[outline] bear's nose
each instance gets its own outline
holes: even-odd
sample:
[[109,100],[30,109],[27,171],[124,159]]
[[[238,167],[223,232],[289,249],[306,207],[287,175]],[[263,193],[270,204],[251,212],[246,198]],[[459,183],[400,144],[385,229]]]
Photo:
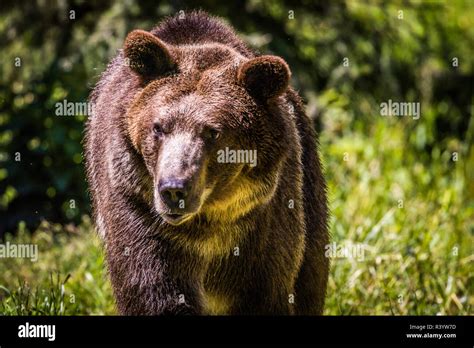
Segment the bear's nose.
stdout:
[[163,201],[169,208],[174,209],[181,209],[185,208],[185,199],[188,194],[187,184],[184,180],[172,179],[160,181],[159,188],[159,192],[161,197]]

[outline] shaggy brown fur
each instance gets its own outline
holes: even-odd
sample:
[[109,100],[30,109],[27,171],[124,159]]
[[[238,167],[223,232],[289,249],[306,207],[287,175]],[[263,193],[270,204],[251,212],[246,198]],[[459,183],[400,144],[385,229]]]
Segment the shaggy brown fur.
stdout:
[[[89,181],[97,227],[105,241],[108,265],[119,311],[124,314],[322,314],[328,271],[328,261],[324,256],[324,247],[328,242],[326,189],[317,152],[315,135],[297,94],[289,87],[290,71],[283,59],[273,56],[255,56],[228,26],[202,12],[187,13],[184,19],[169,18],[151,32],[133,31],[126,39],[123,50],[111,63],[91,95],[94,112],[87,125],[85,148]],[[225,149],[256,151],[257,163],[222,163],[216,154]]]

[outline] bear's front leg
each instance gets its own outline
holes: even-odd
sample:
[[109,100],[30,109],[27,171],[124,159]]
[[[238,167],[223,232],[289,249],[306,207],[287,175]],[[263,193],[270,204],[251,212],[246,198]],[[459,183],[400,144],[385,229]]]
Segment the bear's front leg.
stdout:
[[[110,270],[112,282],[119,312],[123,315],[198,315],[202,314],[201,297],[198,291],[184,281],[173,279],[168,275],[163,274],[163,268],[159,271],[145,267],[137,271],[140,276],[131,273],[127,274],[123,274],[123,268],[118,271],[114,265]],[[149,273],[145,279],[144,273]]]
[[157,230],[156,221],[151,221],[144,215],[140,214],[133,210],[118,215],[108,216],[106,238],[106,249],[109,272],[119,312],[125,315],[179,315],[184,314],[197,315],[202,314],[202,290],[199,285],[201,281],[199,262],[161,236]]
[[274,287],[273,289],[267,286],[256,285],[255,282],[253,286],[244,287],[234,298],[233,304],[229,311],[229,315],[295,315],[294,300],[294,295],[292,291],[284,287],[278,288]]
[[[295,310],[294,271],[289,268],[287,263],[287,269],[274,267],[268,267],[268,263],[276,267],[278,263],[271,260],[260,259],[259,261],[246,265],[243,263],[239,264],[239,280],[233,287],[232,304],[229,310],[228,314],[233,315],[295,315]],[[247,271],[242,271],[245,267]]]

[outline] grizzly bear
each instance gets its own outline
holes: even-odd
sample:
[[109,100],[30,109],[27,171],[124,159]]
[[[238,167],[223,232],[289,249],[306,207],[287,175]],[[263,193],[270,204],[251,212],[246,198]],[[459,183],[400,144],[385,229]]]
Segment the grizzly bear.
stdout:
[[327,282],[329,262],[323,250],[328,241],[328,213],[325,183],[318,154],[316,136],[301,99],[290,86],[290,69],[282,58],[271,55],[257,55],[221,20],[199,11],[166,19],[152,31],[134,30],[126,38],[123,48],[101,77],[90,98],[93,112],[87,123],[85,142],[86,166],[96,225],[104,241],[108,268],[119,313],[126,315],[322,315]]

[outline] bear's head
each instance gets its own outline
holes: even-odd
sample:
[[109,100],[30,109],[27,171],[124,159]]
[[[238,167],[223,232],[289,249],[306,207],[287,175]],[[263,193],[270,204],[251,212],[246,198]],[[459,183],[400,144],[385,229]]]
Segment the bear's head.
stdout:
[[131,142],[141,157],[153,184],[153,206],[165,221],[172,225],[179,225],[199,215],[199,219],[231,221],[243,215],[257,205],[269,200],[276,189],[279,168],[287,153],[288,143],[293,140],[288,136],[292,117],[285,94],[288,88],[290,71],[284,60],[275,56],[245,57],[230,47],[216,43],[204,43],[193,45],[169,45],[147,31],[135,30],[128,35],[123,50],[128,67],[139,79],[141,87],[127,113],[127,133]]

